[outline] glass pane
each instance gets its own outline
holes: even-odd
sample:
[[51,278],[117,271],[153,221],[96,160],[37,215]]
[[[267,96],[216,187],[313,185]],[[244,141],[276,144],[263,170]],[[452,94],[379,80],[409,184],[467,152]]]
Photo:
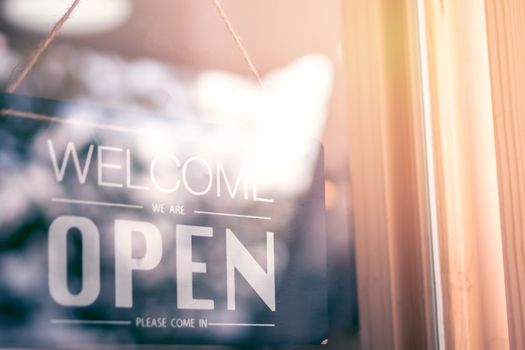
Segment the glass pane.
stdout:
[[[61,33],[13,95],[2,95],[2,116],[0,132],[0,201],[9,204],[0,216],[0,346],[69,347],[85,344],[124,344],[200,344],[255,345],[260,347],[327,343],[333,349],[358,348],[358,317],[354,251],[349,196],[347,137],[340,1],[266,0],[221,2],[229,25],[212,1],[170,0],[92,0],[81,4]],[[5,88],[17,69],[68,6],[68,1],[5,0],[1,3],[0,36],[0,82]],[[261,87],[242,54],[247,55],[262,78]],[[227,26],[240,38],[241,48]]]

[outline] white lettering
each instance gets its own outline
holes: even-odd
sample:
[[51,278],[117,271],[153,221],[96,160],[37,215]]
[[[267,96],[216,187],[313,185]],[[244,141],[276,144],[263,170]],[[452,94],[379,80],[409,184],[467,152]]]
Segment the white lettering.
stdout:
[[177,167],[180,167],[180,163],[178,159],[174,156],[169,154],[161,154],[156,156],[155,157],[152,161],[150,167],[150,176],[153,183],[156,188],[162,192],[166,193],[170,193],[174,192],[179,188],[180,184],[180,180],[177,180],[173,186],[173,187],[169,188],[165,188],[160,185],[156,177],[155,172],[155,167],[160,158],[166,158],[170,159],[175,163]]
[[[207,194],[210,190],[212,186],[213,179],[212,170],[209,164],[204,159],[197,157],[192,157],[185,161],[182,172],[184,186],[191,194],[200,196]],[[200,191],[193,190],[189,185],[187,179],[188,181],[188,168],[191,162],[198,161],[203,163],[208,173],[208,185],[204,190]]]
[[[152,270],[160,263],[162,256],[162,238],[160,233],[156,226],[148,222],[121,220],[115,220],[115,283],[116,307],[122,307],[131,308],[133,304],[132,283],[132,276],[133,270]],[[143,257],[139,258],[132,257],[133,246],[132,237],[133,233],[141,233],[145,241],[145,253]]]
[[275,201],[272,199],[270,199],[258,197],[257,192],[257,188],[259,184],[267,184],[266,182],[256,181],[254,179],[253,186],[253,197],[254,201],[258,201],[263,202],[273,203]]
[[126,178],[126,182],[127,188],[133,189],[144,190],[149,190],[149,187],[146,186],[134,185],[131,184],[131,172],[132,174],[131,167],[131,153],[129,149],[127,149],[126,152],[126,163],[127,167]]
[[245,173],[245,167],[243,166],[239,172],[237,180],[233,189],[233,191],[231,187],[225,172],[224,166],[222,162],[218,160],[217,165],[217,196],[220,197],[221,195],[221,174],[224,179],[228,192],[231,198],[235,197],[242,180],[244,191],[244,199],[247,200],[248,198],[248,187],[246,178]]
[[228,310],[236,310],[235,299],[235,270],[239,271],[248,283],[262,299],[265,303],[272,311],[276,311],[275,295],[274,240],[274,236],[273,232],[267,232],[267,273],[263,270],[230,229],[226,229],[226,236],[227,274],[227,300]]
[[122,168],[120,164],[104,163],[103,158],[103,151],[117,152],[121,152],[124,150],[120,148],[111,147],[107,146],[98,146],[98,186],[115,187],[119,188],[124,186],[118,183],[109,182],[103,181],[103,175],[102,171],[104,168],[115,169],[120,169]]
[[[70,216],[60,216],[53,221],[49,229],[49,241],[48,245],[49,261],[49,290],[52,297],[57,303],[66,306],[86,306],[92,304],[98,296],[100,291],[100,254],[99,231],[93,222],[89,218]],[[76,228],[80,231],[82,248],[82,289],[78,294],[74,295],[68,290],[67,275],[67,236],[71,228]]]
[[207,269],[206,264],[192,261],[192,236],[203,237],[212,237],[213,233],[212,228],[208,227],[177,225],[176,230],[176,244],[177,282],[177,305],[179,309],[187,309],[210,310],[214,310],[214,301],[205,299],[193,299],[193,273],[206,273]]
[[93,145],[89,145],[88,152],[82,171],[78,155],[76,151],[75,145],[72,141],[68,143],[65,150],[64,155],[60,169],[59,169],[57,160],[56,155],[52,141],[48,139],[48,146],[51,158],[57,181],[62,182],[64,177],[70,155],[72,156],[75,169],[80,183],[84,184],[87,178],[88,170],[91,160],[94,147]]

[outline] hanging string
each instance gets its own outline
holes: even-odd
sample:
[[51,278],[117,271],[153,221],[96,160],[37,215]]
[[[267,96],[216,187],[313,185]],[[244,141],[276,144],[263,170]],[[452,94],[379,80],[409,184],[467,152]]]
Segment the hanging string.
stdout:
[[262,80],[258,71],[253,63],[247,50],[243,44],[239,36],[234,29],[232,24],[228,17],[219,0],[211,0],[214,4],[225,24],[235,41],[244,59],[252,73],[255,77],[262,88],[263,86]]
[[[74,1],[67,11],[53,27],[51,31],[41,40],[35,50],[31,54],[23,67],[8,86],[6,90],[9,93],[14,93],[43,54],[51,44],[59,33],[63,26],[71,16],[80,2],[80,0],[74,0]],[[234,39],[245,61],[261,87],[263,86],[261,76],[253,63],[248,52],[234,29],[232,24],[228,17],[219,0],[212,0],[227,28]]]
[[54,26],[50,32],[41,40],[35,50],[31,54],[26,62],[24,66],[9,85],[6,90],[9,93],[14,93],[18,87],[28,74],[46,50],[54,40],[60,31],[63,26],[71,16],[73,12],[76,8],[80,1],[81,0],[75,0],[66,12],[62,17]]

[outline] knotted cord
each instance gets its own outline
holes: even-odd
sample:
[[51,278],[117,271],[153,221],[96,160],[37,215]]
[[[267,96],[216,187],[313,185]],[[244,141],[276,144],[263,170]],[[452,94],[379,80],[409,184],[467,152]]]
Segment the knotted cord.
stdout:
[[[34,50],[30,55],[23,67],[8,86],[6,90],[9,93],[14,93],[25,78],[57,36],[64,25],[71,16],[79,4],[81,0],[74,0],[72,4],[65,13],[53,27],[49,33],[42,39]],[[262,87],[262,80],[258,71],[252,61],[249,54],[235,30],[219,0],[211,0],[215,6],[219,14],[223,20],[228,30],[234,39],[250,70],[257,80],[260,86]]]

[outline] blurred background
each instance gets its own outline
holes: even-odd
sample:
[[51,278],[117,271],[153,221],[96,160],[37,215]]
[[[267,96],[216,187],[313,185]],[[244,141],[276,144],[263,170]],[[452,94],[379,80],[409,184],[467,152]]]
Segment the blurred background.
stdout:
[[[339,0],[222,0],[222,5],[263,79],[264,89],[259,86],[212,0],[91,0],[82,2],[56,41],[32,70],[17,92],[25,95],[78,102],[87,102],[101,106],[180,117],[232,122],[249,122],[278,130],[282,134],[321,139],[324,146],[325,160],[326,220],[328,243],[330,329],[332,334],[328,348],[339,349],[358,348],[358,319],[351,211],[348,171],[347,133],[342,49],[341,4]],[[49,30],[70,4],[70,0],[2,0],[0,6],[0,85],[4,88],[38,42]]]

